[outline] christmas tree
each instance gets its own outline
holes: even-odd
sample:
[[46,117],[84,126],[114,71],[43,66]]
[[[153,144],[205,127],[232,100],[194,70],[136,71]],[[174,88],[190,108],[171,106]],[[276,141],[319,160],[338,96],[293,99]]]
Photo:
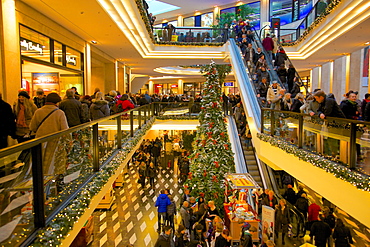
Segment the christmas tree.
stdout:
[[226,76],[231,70],[231,65],[216,65],[213,61],[212,64],[201,67],[201,71],[207,79],[204,85],[203,98],[201,104],[201,111],[199,115],[200,126],[198,128],[197,135],[193,145],[193,152],[189,159],[191,163],[187,181],[184,188],[191,188],[193,196],[204,195],[205,199],[215,201],[217,208],[221,209],[223,204],[225,191],[224,186],[224,177],[226,173],[234,172],[235,169],[234,164],[233,154],[225,125],[226,121],[222,111],[222,103],[221,86]]

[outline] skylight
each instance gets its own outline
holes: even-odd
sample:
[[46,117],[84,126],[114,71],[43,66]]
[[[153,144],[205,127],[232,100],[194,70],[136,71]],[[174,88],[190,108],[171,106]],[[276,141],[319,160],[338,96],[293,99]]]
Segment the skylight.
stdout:
[[153,16],[164,13],[172,11],[178,9],[180,9],[180,7],[166,3],[160,1],[154,0],[146,0],[149,6],[149,10],[148,11],[153,14]]

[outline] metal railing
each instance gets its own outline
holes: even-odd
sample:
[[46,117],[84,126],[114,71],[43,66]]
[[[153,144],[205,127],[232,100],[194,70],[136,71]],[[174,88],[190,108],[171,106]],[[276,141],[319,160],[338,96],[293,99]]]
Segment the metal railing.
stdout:
[[175,27],[174,29],[170,29],[166,27],[159,28],[154,26],[153,31],[155,35],[157,42],[167,43],[171,42],[178,43],[225,43],[229,38],[229,30],[227,29],[214,28],[200,27]]
[[[334,161],[344,164],[350,168],[364,174],[362,167],[369,165],[363,160],[362,149],[368,149],[370,146],[370,135],[367,129],[370,123],[364,121],[341,118],[329,117],[322,119],[316,116],[311,116],[306,114],[287,111],[280,111],[272,109],[263,108],[261,116],[261,133],[265,133],[273,136],[282,138],[296,146],[305,150],[321,154]],[[348,143],[349,148],[343,149],[339,148],[341,143]],[[365,173],[366,176],[370,175]]]
[[153,105],[146,105],[137,108],[80,125],[42,137],[0,150],[0,193],[1,197],[0,218],[0,227],[7,225],[8,236],[3,235],[0,244],[6,246],[28,246],[35,238],[39,230],[49,224],[58,213],[67,206],[86,184],[94,178],[99,172],[115,155],[122,147],[123,143],[129,142],[135,134],[154,114]]

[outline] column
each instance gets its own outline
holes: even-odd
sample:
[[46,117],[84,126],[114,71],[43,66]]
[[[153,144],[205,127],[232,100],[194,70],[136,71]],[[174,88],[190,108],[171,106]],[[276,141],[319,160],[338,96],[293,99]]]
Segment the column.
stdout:
[[89,92],[93,92],[94,88],[92,88],[91,81],[91,47],[89,43],[87,41],[85,44],[84,64],[84,90],[83,94],[85,95],[91,93]]
[[2,75],[1,79],[2,83],[1,82],[3,93],[3,99],[11,104],[17,99],[17,93],[21,86],[21,67],[20,52],[19,33],[19,29],[18,24],[16,19],[15,0],[2,0],[1,11],[1,23],[2,21],[1,32],[2,54],[1,58],[2,68],[1,66]]
[[332,91],[335,96],[338,103],[339,103],[342,98],[342,96],[345,92],[346,84],[346,56],[343,56],[333,61],[333,86]]
[[270,22],[270,12],[269,14],[270,8],[270,1],[268,0],[261,0],[260,3],[260,12],[261,10],[260,16],[260,20],[261,28],[263,27],[263,23],[266,22]]
[[154,84],[152,80],[150,80],[149,83],[149,95],[155,94],[154,93]]
[[181,79],[179,79],[178,82],[178,94],[183,94],[184,92],[183,87],[184,81]]

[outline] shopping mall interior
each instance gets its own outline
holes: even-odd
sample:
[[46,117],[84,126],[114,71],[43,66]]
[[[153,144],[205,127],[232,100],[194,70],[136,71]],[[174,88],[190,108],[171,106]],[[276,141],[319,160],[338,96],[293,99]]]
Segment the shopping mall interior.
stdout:
[[[155,246],[158,238],[164,234],[158,221],[159,215],[156,203],[162,190],[171,194],[177,213],[174,217],[174,230],[185,222],[179,217],[186,189],[196,200],[192,209],[194,213],[201,210],[201,199],[216,202],[225,229],[229,230],[231,246],[240,246],[242,229],[247,224],[256,228],[251,237],[256,246],[271,240],[277,246],[316,246],[312,238],[312,223],[294,202],[288,202],[289,224],[284,224],[285,238],[280,235],[278,208],[262,204],[265,189],[273,191],[277,200],[286,199],[287,184],[291,184],[295,193],[305,190],[309,205],[318,205],[325,214],[327,208],[336,219],[341,219],[352,235],[352,246],[370,246],[370,215],[367,211],[370,200],[370,138],[365,110],[368,101],[370,62],[370,2],[365,0],[214,0],[210,1],[140,0],[1,0],[0,5],[0,92],[3,100],[13,106],[20,91],[26,91],[32,99],[41,88],[46,95],[54,91],[63,98],[69,88],[75,87],[80,96],[92,95],[98,90],[106,94],[113,90],[123,94],[154,95],[150,104],[138,105],[124,113],[120,112],[20,144],[9,136],[8,147],[0,150],[0,246]],[[350,90],[357,96],[359,111],[355,118],[319,117],[304,111],[293,112],[271,107],[269,99],[260,95],[261,78],[290,92],[289,77],[281,76],[279,66],[293,73],[292,81],[306,101],[316,88],[333,95],[338,105],[348,100]],[[154,144],[157,138],[160,148],[155,158],[147,150],[146,167],[153,160],[156,169],[154,185],[147,178],[143,184],[140,175],[141,151]],[[259,48],[265,56],[263,76],[252,57],[248,58],[241,35],[243,26],[250,32],[245,38],[255,51]],[[51,167],[56,167],[62,163],[65,171],[61,174],[52,169],[45,172],[46,160],[52,160]],[[265,47],[265,37],[272,35],[275,48],[271,51]],[[211,234],[215,223],[207,218],[203,231]],[[280,54],[287,54],[282,64],[276,64]],[[193,238],[191,229],[185,231],[185,237]],[[329,238],[328,246],[334,246],[334,235]],[[211,240],[199,246],[214,246]],[[56,144],[50,154],[50,143]],[[184,173],[184,162],[190,165]]]

